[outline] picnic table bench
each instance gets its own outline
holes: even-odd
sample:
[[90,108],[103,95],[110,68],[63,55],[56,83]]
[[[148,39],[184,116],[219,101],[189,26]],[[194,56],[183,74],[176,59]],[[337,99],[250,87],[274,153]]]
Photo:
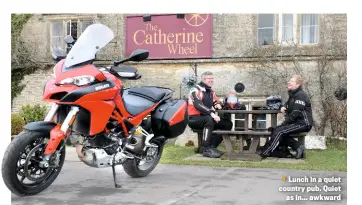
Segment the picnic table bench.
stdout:
[[[277,110],[218,110],[217,113],[220,114],[225,113],[236,114],[241,113],[245,114],[245,123],[244,130],[235,130],[235,117],[231,116],[231,119],[234,125],[232,130],[214,130],[213,133],[222,135],[224,144],[225,144],[226,152],[221,158],[222,159],[236,160],[255,161],[260,161],[261,157],[257,154],[256,155],[257,150],[260,146],[260,138],[266,138],[267,141],[272,133],[264,129],[256,129],[255,123],[255,119],[251,128],[249,128],[249,114],[271,114],[271,126],[276,128],[277,124],[277,114],[280,112]],[[196,153],[202,153],[203,148],[202,145],[202,137],[203,129],[192,129],[192,131],[197,133],[198,137],[198,148],[195,149]],[[304,140],[307,133],[299,133],[297,134],[291,134],[290,137],[297,138],[303,145],[305,140]],[[233,144],[230,137],[235,137],[239,141],[238,145],[239,149],[237,153],[234,152]],[[244,140],[249,142],[246,150],[244,150]],[[250,140],[252,140],[250,144]]]

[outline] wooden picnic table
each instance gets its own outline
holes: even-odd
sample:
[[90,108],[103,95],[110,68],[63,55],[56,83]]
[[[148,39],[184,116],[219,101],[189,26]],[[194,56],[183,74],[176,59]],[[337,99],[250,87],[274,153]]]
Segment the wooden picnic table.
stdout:
[[[271,126],[276,128],[277,124],[277,115],[279,112],[279,110],[218,110],[215,112],[219,115],[228,113],[231,114],[231,120],[233,124],[232,130],[214,130],[213,133],[222,135],[226,150],[226,152],[222,158],[226,158],[230,159],[237,158],[246,158],[255,161],[253,158],[258,158],[259,155],[255,154],[260,143],[260,137],[264,137],[268,138],[272,134],[265,129],[256,129],[256,120],[254,117],[255,115],[266,114],[271,115]],[[244,119],[244,129],[240,130],[241,129],[235,130],[235,114],[245,114]],[[192,130],[198,133],[198,148],[197,152],[202,154],[202,130]],[[231,139],[234,135],[239,141],[239,153],[234,153]],[[244,140],[248,140],[252,139],[249,149],[244,151]],[[254,119],[251,128],[249,125],[249,114]]]
[[271,116],[271,127],[276,127],[277,125],[277,115],[279,112],[279,110],[217,110],[216,112],[218,115],[223,114],[231,114],[231,120],[233,123],[233,132],[235,129],[235,115],[238,114],[245,114],[245,119],[244,124],[245,122],[244,128],[248,128],[249,130],[249,115],[252,115],[253,121],[253,123],[251,129],[255,130],[256,128],[256,119],[254,118],[253,117],[257,115],[264,114],[270,114]]
[[[262,159],[257,153],[257,149],[260,145],[260,137],[270,138],[271,132],[267,131],[266,128],[262,129],[258,129],[256,125],[256,116],[262,114],[271,115],[271,127],[277,127],[277,116],[280,110],[218,110],[217,113],[218,115],[230,113],[231,115],[231,121],[233,122],[233,126],[232,130],[214,130],[213,133],[222,135],[226,150],[226,153],[222,157],[222,159],[236,160],[259,161]],[[244,114],[244,130],[235,130],[236,121],[235,120],[235,114]],[[234,135],[239,142],[238,146],[239,148],[238,154],[234,152],[233,145],[231,139]],[[244,141],[252,140],[250,145],[248,145],[248,149],[244,151]],[[251,128],[249,125],[249,117],[253,118]]]
[[[228,113],[231,114],[231,121],[233,122],[233,126],[232,130],[214,130],[213,133],[222,135],[226,150],[221,159],[237,160],[250,161],[260,161],[261,157],[256,153],[257,149],[260,145],[260,138],[265,137],[267,142],[271,134],[267,129],[260,129],[256,128],[256,120],[255,115],[266,114],[271,116],[271,127],[277,127],[277,116],[280,110],[217,110],[217,114],[219,115]],[[244,128],[236,130],[235,127],[235,114],[245,114],[245,121]],[[198,134],[198,148],[195,152],[202,153],[202,130],[192,130]],[[238,145],[239,149],[237,153],[234,152],[233,145],[230,137],[235,137],[239,141]],[[291,134],[290,136],[299,139],[304,145],[304,139],[307,133],[299,133],[297,134]],[[251,144],[249,145],[247,150],[244,150],[244,141],[252,140]],[[251,128],[249,125],[249,114],[254,119]]]

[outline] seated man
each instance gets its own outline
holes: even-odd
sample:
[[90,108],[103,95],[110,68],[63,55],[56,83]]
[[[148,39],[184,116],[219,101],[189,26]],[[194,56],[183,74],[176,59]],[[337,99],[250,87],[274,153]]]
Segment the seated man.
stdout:
[[232,126],[232,122],[228,120],[220,119],[220,117],[215,114],[215,109],[221,109],[220,103],[215,93],[211,88],[214,82],[214,77],[212,72],[207,71],[201,75],[201,82],[193,88],[190,92],[189,100],[188,104],[189,122],[189,127],[193,129],[203,129],[203,156],[208,157],[217,158],[221,157],[222,153],[215,148],[221,143],[222,139],[220,135],[212,135],[213,130],[218,129],[227,130],[231,130]]
[[289,98],[285,104],[285,105],[281,107],[281,112],[286,113],[285,120],[282,124],[276,127],[272,132],[271,139],[263,149],[263,152],[259,155],[263,158],[269,156],[278,146],[281,143],[291,147],[292,149],[296,151],[296,158],[298,159],[304,157],[304,146],[299,144],[294,138],[288,137],[288,135],[296,133],[304,132],[308,132],[311,130],[313,122],[312,111],[310,99],[306,93],[302,90],[303,81],[302,77],[296,74],[288,83],[288,88]]

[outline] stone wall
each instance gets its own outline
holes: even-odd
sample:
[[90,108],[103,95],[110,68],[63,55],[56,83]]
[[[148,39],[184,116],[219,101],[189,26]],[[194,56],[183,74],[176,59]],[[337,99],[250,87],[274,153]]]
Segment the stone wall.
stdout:
[[37,14],[34,14],[24,26],[21,36],[26,43],[30,53],[33,60],[40,62],[50,62],[51,58],[50,47],[50,26],[49,22],[44,19],[41,15]]
[[22,83],[27,86],[25,86],[25,87],[19,95],[15,98],[14,98],[12,106],[12,113],[18,113],[23,105],[28,105],[26,104],[32,105],[39,104],[50,105],[47,103],[42,101],[42,97],[44,85],[45,85],[46,81],[52,77],[51,74],[53,73],[53,69],[48,69],[46,70],[39,70],[34,73],[30,75],[25,76]]

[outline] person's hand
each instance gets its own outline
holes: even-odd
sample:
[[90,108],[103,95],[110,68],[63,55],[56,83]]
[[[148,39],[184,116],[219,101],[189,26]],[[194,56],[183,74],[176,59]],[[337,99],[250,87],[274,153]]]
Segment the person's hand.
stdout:
[[212,112],[211,117],[217,122],[221,121],[220,120],[220,117],[213,113]]
[[221,110],[222,108],[220,104],[216,104],[215,107],[216,109]]
[[282,107],[281,110],[282,114],[283,112],[284,114],[287,109],[284,107]]
[[214,118],[214,120],[218,123],[220,121],[220,117],[216,115]]

